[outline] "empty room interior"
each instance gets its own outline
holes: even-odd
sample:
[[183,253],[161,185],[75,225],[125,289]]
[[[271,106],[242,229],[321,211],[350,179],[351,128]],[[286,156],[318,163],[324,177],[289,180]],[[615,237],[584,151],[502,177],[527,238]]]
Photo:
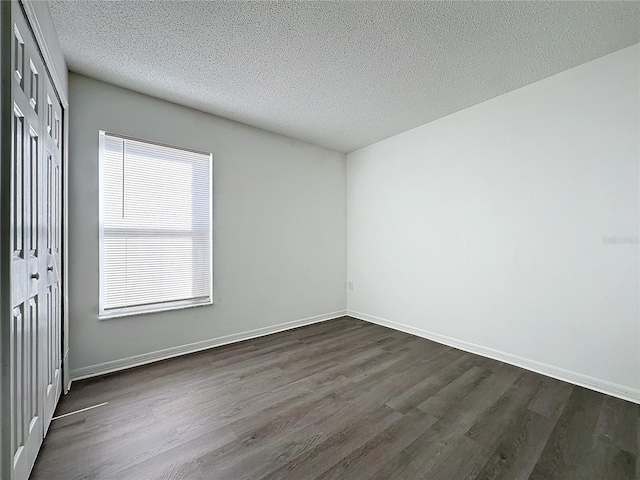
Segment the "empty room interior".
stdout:
[[639,480],[640,474],[640,1],[361,2],[343,1],[62,1],[8,0],[0,2],[0,159],[0,479],[5,480],[461,479]]

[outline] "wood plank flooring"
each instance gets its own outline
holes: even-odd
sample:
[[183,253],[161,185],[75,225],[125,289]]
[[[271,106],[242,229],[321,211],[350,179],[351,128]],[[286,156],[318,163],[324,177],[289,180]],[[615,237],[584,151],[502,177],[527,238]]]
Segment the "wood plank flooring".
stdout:
[[498,362],[369,323],[347,317],[202,352],[74,384],[71,392],[61,400],[56,416],[105,402],[105,406],[53,420],[31,478],[51,480],[96,479],[232,479],[428,479],[432,480],[487,479],[633,480],[640,478],[639,462],[640,406]]

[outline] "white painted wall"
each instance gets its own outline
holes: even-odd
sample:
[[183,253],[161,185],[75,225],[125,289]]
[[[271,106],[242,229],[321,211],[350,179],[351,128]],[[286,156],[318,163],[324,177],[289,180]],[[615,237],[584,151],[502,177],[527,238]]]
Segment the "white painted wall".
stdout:
[[[70,344],[72,375],[93,366],[161,350],[335,312],[343,312],[346,304],[345,281],[346,245],[345,235],[346,179],[345,155],[118,88],[78,75],[70,74],[69,234]],[[213,152],[214,159],[214,306],[106,320],[98,320],[99,282],[98,202],[98,133],[100,129],[173,145]]]
[[603,244],[603,237],[639,237],[639,106],[639,45],[635,45],[349,154],[347,158],[347,198],[348,280],[355,282],[348,296],[348,310],[403,324],[414,331],[443,336],[507,354],[552,367],[547,372],[567,371],[577,378],[589,378],[640,399],[639,249],[637,244]]

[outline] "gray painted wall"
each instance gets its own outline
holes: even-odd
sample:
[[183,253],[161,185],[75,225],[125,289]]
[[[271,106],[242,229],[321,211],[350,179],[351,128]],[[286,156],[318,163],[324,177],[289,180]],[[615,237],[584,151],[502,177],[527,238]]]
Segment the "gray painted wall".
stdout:
[[[343,310],[346,304],[345,281],[346,245],[346,166],[343,154],[219,118],[70,73],[70,80],[69,228],[70,350],[72,371],[133,356]],[[181,310],[105,320],[98,320],[99,280],[98,198],[98,133],[100,129],[158,142],[212,152],[214,161],[214,305]]]

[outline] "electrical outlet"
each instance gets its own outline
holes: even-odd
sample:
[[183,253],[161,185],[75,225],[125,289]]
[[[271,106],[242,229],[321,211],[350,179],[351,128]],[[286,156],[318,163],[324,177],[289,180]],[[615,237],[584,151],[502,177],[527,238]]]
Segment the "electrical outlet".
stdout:
[[351,281],[348,281],[348,290],[349,290],[353,291],[354,287],[353,283],[355,282]]

